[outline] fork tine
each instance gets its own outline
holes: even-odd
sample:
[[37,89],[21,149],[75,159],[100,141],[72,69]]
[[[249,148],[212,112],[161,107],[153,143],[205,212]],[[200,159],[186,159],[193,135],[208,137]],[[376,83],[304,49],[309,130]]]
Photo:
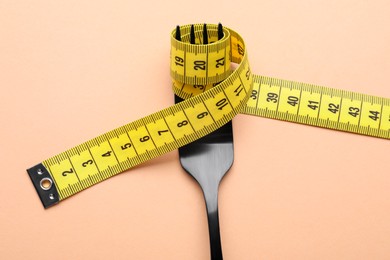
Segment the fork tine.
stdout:
[[221,40],[222,39],[224,35],[223,31],[223,27],[221,23],[219,23],[218,26],[218,39]]
[[176,40],[181,41],[181,37],[180,26],[178,25],[177,24],[176,29],[175,36]]
[[208,37],[207,26],[208,25],[204,24],[203,29],[203,44],[208,44]]
[[190,42],[191,44],[195,44],[195,33],[194,26],[192,23],[190,31]]

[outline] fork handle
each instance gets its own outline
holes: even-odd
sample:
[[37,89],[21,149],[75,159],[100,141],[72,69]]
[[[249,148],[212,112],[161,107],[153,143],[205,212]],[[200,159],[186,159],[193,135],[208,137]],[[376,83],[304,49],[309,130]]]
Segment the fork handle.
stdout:
[[223,260],[221,242],[219,223],[218,210],[218,188],[216,188],[216,192],[210,192],[206,190],[203,191],[206,203],[208,220],[208,221],[210,244],[211,260]]

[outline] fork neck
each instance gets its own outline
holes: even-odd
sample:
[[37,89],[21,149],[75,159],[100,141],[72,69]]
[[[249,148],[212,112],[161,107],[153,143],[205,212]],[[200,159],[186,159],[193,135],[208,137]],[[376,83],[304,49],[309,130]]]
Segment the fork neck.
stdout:
[[213,183],[208,183],[208,185],[202,185],[202,189],[204,197],[206,202],[207,212],[210,213],[214,212],[218,212],[218,184],[209,185]]

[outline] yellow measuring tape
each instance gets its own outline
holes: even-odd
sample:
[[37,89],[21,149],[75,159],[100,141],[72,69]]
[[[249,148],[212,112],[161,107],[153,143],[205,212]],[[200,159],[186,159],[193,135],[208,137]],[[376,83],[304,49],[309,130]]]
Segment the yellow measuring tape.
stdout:
[[[224,37],[218,41],[218,25],[208,25],[209,39],[210,44],[202,44],[203,32],[203,24],[195,24],[196,44],[190,44],[190,25],[180,27],[182,41],[175,40],[176,29],[171,33],[171,76],[173,80],[173,91],[185,101],[110,131],[50,158],[27,170],[45,208],[55,204],[95,184],[144,162],[176,149],[212,132],[228,122],[238,113],[242,113],[356,133],[390,139],[390,99],[361,94],[318,86],[255,75],[251,73],[244,41],[239,34],[229,28],[223,27]],[[233,71],[231,62],[238,65]]]

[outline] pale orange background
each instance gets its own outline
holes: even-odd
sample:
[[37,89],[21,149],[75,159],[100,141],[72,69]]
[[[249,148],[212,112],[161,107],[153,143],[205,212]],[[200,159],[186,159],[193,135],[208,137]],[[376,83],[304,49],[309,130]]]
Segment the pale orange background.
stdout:
[[[0,259],[209,259],[209,244],[204,202],[199,187],[180,167],[176,151],[112,178],[72,197],[48,210],[44,210],[25,170],[43,160],[92,137],[173,104],[169,73],[169,34],[176,24],[220,22],[240,32],[246,41],[253,71],[259,74],[300,81],[386,97],[390,97],[390,1],[329,0],[265,1],[146,1],[24,0],[0,0],[0,166]],[[235,163],[220,187],[220,216],[223,250],[226,259],[390,259],[390,184],[389,155],[390,141],[256,117],[240,115],[234,119]]]

